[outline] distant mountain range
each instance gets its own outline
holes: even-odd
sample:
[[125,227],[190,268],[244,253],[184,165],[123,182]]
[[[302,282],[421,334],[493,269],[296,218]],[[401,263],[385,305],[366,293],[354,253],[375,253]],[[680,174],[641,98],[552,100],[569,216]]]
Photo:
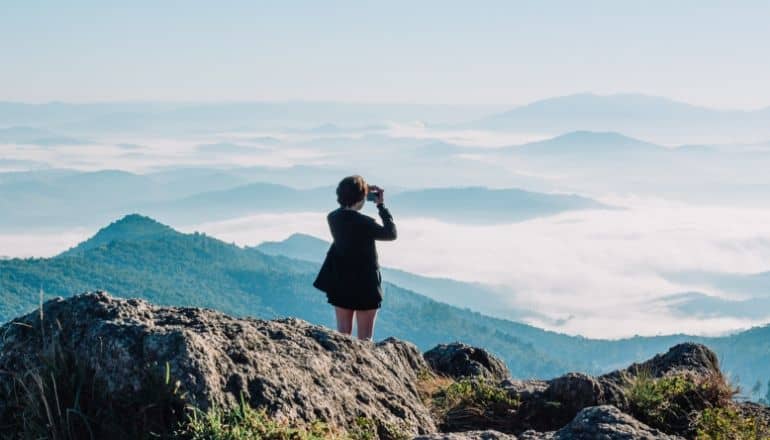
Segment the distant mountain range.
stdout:
[[50,132],[50,131],[32,127],[20,126],[13,126],[8,128],[0,128],[0,144],[9,144],[32,145],[45,147],[54,146],[88,145],[92,143],[91,141],[65,136]]
[[696,272],[681,272],[664,275],[671,281],[697,286],[713,293],[708,294],[697,291],[684,292],[668,296],[660,300],[662,304],[684,316],[717,317],[726,317],[742,319],[763,319],[770,309],[770,272],[749,274]]
[[[67,296],[87,290],[105,289],[119,296],[144,298],[159,304],[213,307],[232,314],[263,317],[294,316],[325,325],[332,325],[332,312],[323,294],[310,286],[320,265],[313,262],[266,254],[257,249],[236,247],[200,234],[182,234],[147,217],[131,215],[109,225],[84,243],[54,258],[0,260],[0,322],[29,311],[38,305],[40,291],[46,296]],[[569,371],[603,372],[648,357],[680,341],[691,340],[705,343],[717,351],[727,372],[749,387],[757,380],[764,382],[770,377],[770,327],[758,328],[728,337],[707,338],[682,335],[634,338],[610,341],[568,336],[450,306],[393,284],[385,277],[385,302],[378,321],[376,337],[394,336],[412,340],[424,350],[440,342],[459,340],[489,349],[507,362],[515,377],[550,377]]]
[[72,133],[188,133],[206,131],[245,131],[257,129],[286,129],[314,135],[336,134],[345,131],[339,127],[362,127],[362,131],[381,128],[384,121],[422,121],[441,127],[512,131],[555,135],[578,130],[616,131],[643,138],[657,139],[662,136],[671,139],[695,135],[706,136],[719,136],[729,139],[747,138],[754,141],[770,139],[770,107],[753,111],[709,109],[665,98],[634,93],[606,95],[582,93],[544,99],[501,112],[491,110],[499,107],[311,102],[181,103],[110,103],[88,104],[55,103],[35,104],[0,102],[0,126],[28,126]]
[[531,181],[527,186],[543,193],[566,188],[581,194],[631,194],[666,198],[690,203],[750,207],[767,207],[770,199],[770,179],[764,171],[770,164],[770,150],[763,148],[764,144],[736,145],[688,145],[672,147],[664,146],[611,131],[592,131],[580,130],[539,141],[497,148],[476,149],[473,155],[483,162],[503,166],[515,171],[522,170],[540,179]]
[[766,318],[770,309],[770,297],[760,297],[744,299],[729,299],[697,292],[686,292],[668,296],[658,301],[663,305],[683,316],[692,317],[715,318],[723,318],[727,317],[739,319],[752,319],[757,320]]
[[[195,224],[256,213],[327,212],[337,207],[333,186],[299,189],[283,185],[248,181],[257,177],[271,175],[254,168],[251,176],[246,170],[196,170],[155,173],[143,175],[114,170],[91,172],[78,172],[67,170],[49,170],[21,173],[0,173],[0,213],[0,225],[8,229],[75,225],[80,226],[95,226],[127,212],[142,211],[169,222],[180,224]],[[480,187],[440,188],[389,193],[386,201],[396,215],[429,217],[457,223],[489,223],[514,222],[580,209],[606,209],[610,207],[589,198],[568,194],[555,194],[531,192],[518,189],[492,189]]]
[[700,107],[660,97],[637,94],[600,95],[584,93],[541,100],[461,125],[466,128],[535,132],[555,134],[581,130],[602,131],[619,131],[635,136],[650,137],[664,135],[669,137],[688,134],[711,135],[725,135],[732,131],[734,140],[736,135],[753,134],[754,138],[770,137],[770,107],[755,111],[719,110]]
[[[394,214],[434,218],[457,223],[475,222],[480,223],[514,222],[561,213],[566,211],[588,209],[608,209],[608,206],[588,198],[574,195],[536,193],[515,189],[492,189],[480,187],[462,188],[437,188],[399,192],[387,197],[387,202]],[[334,187],[300,190],[273,184],[255,183],[231,189],[199,194],[182,200],[166,203],[150,211],[162,213],[164,218],[176,218],[183,221],[194,221],[201,218],[224,218],[251,213],[264,212],[278,212],[329,211],[337,207],[334,198]]]

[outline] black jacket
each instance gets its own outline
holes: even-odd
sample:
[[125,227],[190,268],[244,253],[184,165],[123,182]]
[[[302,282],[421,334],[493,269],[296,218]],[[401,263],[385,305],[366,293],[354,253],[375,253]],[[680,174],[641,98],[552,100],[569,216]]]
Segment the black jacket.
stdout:
[[395,240],[397,236],[396,227],[389,211],[382,205],[377,206],[383,225],[379,225],[374,219],[354,210],[339,208],[327,214],[327,220],[334,240],[330,247],[317,277],[313,284],[317,288],[325,292],[329,303],[344,308],[359,310],[379,308],[382,301],[381,278],[375,240]]

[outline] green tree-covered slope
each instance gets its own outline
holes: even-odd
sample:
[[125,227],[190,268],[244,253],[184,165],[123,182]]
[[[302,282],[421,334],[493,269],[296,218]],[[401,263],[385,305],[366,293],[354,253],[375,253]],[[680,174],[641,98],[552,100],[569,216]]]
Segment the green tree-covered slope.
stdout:
[[[311,287],[319,263],[266,254],[254,248],[241,248],[201,234],[182,234],[145,216],[130,215],[106,227],[88,241],[54,258],[0,260],[0,323],[36,308],[42,291],[44,297],[67,296],[89,290],[103,289],[121,297],[141,297],[158,304],[210,307],[235,315],[268,318],[294,316],[316,323],[333,327],[333,313],[323,293]],[[728,337],[706,338],[681,335],[658,337],[641,337],[612,341],[569,336],[447,305],[390,283],[385,279],[383,308],[377,318],[376,339],[392,336],[412,341],[425,351],[435,344],[457,340],[486,348],[503,358],[517,377],[552,377],[568,371],[604,372],[649,357],[681,341],[692,340],[707,343],[719,353],[727,372],[750,386],[758,380],[765,382],[770,375],[770,327],[759,328]]]

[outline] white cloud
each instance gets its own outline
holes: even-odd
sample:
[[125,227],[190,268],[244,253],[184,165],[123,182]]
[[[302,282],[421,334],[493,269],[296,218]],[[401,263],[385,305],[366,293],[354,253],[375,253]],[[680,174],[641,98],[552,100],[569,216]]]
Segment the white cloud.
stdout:
[[88,229],[80,228],[68,230],[58,231],[53,230],[49,231],[43,231],[15,233],[0,233],[0,257],[17,257],[21,258],[36,257],[52,257],[72,247],[85,240],[96,232]]
[[[151,138],[140,137],[130,138],[103,139],[91,144],[75,146],[41,146],[5,144],[0,146],[4,159],[45,163],[52,167],[92,171],[107,169],[118,169],[131,172],[141,173],[151,171],[163,167],[183,167],[187,166],[216,167],[266,166],[279,167],[286,167],[299,164],[323,164],[328,162],[326,153],[317,149],[277,146],[265,146],[250,153],[202,153],[196,149],[201,144],[222,142],[230,139],[221,135],[210,136],[188,136],[183,139]],[[119,144],[134,144],[143,146],[128,151]]]
[[398,123],[391,123],[387,132],[394,137],[400,137],[431,140],[440,140],[446,142],[469,147],[492,148],[522,144],[547,139],[553,135],[542,133],[529,133],[496,131],[452,129],[439,129],[428,127],[421,123],[408,124]]

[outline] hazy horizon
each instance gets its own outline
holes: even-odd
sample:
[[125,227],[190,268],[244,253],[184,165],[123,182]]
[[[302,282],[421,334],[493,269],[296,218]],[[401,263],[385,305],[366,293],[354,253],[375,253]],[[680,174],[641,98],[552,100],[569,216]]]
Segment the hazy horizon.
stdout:
[[242,104],[339,104],[383,106],[412,106],[419,107],[424,106],[472,108],[493,113],[506,111],[553,99],[580,96],[617,97],[638,96],[656,98],[705,109],[721,111],[740,111],[749,112],[770,109],[770,101],[747,107],[737,107],[701,104],[683,99],[678,99],[667,96],[628,90],[604,93],[587,90],[576,90],[558,95],[548,94],[534,97],[527,100],[514,102],[483,102],[479,103],[414,101],[389,101],[345,100],[323,99],[310,100],[300,99],[228,99],[194,100],[142,100],[120,99],[80,100],[62,100],[52,99],[26,100],[0,99],[0,103],[24,104],[31,105],[64,104],[69,105],[131,104],[161,104],[186,106],[191,105]]

